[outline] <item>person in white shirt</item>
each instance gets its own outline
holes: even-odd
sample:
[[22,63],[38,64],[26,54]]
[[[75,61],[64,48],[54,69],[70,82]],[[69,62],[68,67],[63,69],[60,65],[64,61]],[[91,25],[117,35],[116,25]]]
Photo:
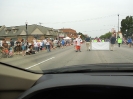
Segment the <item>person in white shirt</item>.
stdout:
[[34,49],[37,53],[38,49],[37,41],[34,41]]
[[77,51],[81,52],[81,44],[82,40],[79,35],[77,39],[76,37],[76,52],[79,52]]
[[42,41],[38,42],[40,43],[40,51],[42,51]]
[[46,46],[47,39],[46,41],[45,37],[43,41],[44,43],[44,48],[47,49]]
[[50,40],[48,38],[46,44],[47,52],[51,52],[50,47]]
[[54,47],[52,48],[56,49],[57,47],[58,42],[57,38],[53,41]]
[[39,53],[40,49],[40,42],[41,41],[37,40],[37,50]]

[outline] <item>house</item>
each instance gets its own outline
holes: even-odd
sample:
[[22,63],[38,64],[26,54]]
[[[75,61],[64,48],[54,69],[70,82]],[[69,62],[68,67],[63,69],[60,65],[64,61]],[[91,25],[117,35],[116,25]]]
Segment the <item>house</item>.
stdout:
[[1,39],[6,39],[8,41],[12,38],[13,40],[17,40],[17,39],[21,40],[22,39],[27,39],[30,43],[34,38],[38,39],[51,38],[55,39],[53,38],[60,38],[59,35],[63,34],[65,38],[65,36],[66,36],[64,32],[60,30],[47,27],[46,27],[39,25],[34,24],[32,25],[27,25],[27,30],[25,25],[19,26],[14,26],[10,27],[2,26],[0,28],[0,39],[3,40]]

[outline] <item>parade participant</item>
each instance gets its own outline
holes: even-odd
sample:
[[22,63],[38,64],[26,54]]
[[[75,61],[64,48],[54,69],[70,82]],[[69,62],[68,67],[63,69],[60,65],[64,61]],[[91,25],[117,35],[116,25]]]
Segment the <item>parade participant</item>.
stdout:
[[97,39],[94,39],[93,42],[97,42]]
[[105,42],[103,38],[102,41],[103,42]]
[[122,42],[122,37],[121,39],[118,35],[117,41],[118,43],[118,47],[120,47],[120,45]]
[[76,37],[76,52],[79,52],[77,51],[81,52],[81,45],[82,39],[80,38],[80,34],[77,39]]
[[74,49],[75,51],[76,49],[76,39],[75,37],[73,41]]
[[90,44],[91,40],[89,36],[87,36],[86,40],[85,38],[86,43],[87,51],[89,50],[90,52]]
[[101,39],[99,38],[97,38],[97,42],[101,42]]
[[130,36],[127,41],[130,48],[131,48],[132,40]]
[[116,41],[116,39],[115,35],[112,35],[111,40],[110,38],[111,47],[110,48],[112,52],[114,49],[114,45]]

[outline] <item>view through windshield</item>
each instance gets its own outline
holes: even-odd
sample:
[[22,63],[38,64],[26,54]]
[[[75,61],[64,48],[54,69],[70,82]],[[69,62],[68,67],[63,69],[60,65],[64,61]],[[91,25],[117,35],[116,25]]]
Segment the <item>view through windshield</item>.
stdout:
[[0,26],[0,62],[4,63],[27,70],[36,71],[48,70],[58,68],[62,68],[66,67],[70,68],[73,66],[88,66],[91,64],[99,64],[104,63],[105,65],[115,63],[126,64],[133,63],[133,10],[133,1],[131,0],[78,0],[16,0],[11,0],[13,1],[5,0],[0,0],[1,4],[0,5],[1,12],[0,19],[1,19]]

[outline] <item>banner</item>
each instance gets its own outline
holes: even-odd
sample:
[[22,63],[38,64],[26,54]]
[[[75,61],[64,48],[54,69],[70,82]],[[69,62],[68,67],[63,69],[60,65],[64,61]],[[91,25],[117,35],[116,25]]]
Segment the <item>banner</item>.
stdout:
[[91,45],[91,50],[110,50],[110,43],[108,42],[92,42]]

